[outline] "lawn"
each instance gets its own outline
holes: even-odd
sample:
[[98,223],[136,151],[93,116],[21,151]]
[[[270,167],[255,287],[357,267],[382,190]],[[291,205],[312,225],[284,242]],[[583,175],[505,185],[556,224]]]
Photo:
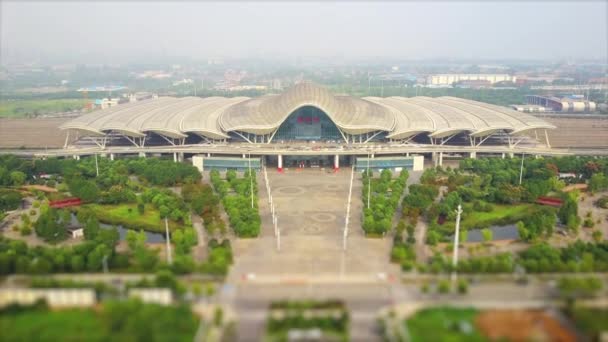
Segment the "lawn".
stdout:
[[83,108],[85,104],[85,101],[81,99],[46,99],[44,100],[25,100],[3,101],[0,102],[0,117],[18,118],[32,116],[47,114],[64,112]]
[[16,314],[2,313],[0,316],[0,340],[5,341],[104,341],[103,325],[93,310],[70,310],[50,312],[46,311],[30,311]]
[[192,341],[198,326],[198,319],[187,306],[162,306],[131,301],[107,303],[94,309],[75,309],[51,310],[44,308],[23,308],[13,312],[6,310],[0,313],[0,341],[47,341],[51,342],[64,341],[143,341],[149,342],[160,341]]
[[477,315],[478,311],[474,309],[469,309],[447,308],[443,308],[423,309],[407,320],[407,328],[412,341],[454,341],[473,342],[486,340],[476,328],[474,323],[474,319]]
[[462,223],[463,228],[469,229],[490,227],[492,225],[500,225],[513,224],[520,220],[525,216],[530,214],[537,205],[526,203],[521,204],[509,205],[493,205],[494,209],[490,212],[475,212],[463,218]]
[[[165,229],[163,220],[161,220],[159,211],[150,204],[146,204],[143,216],[139,214],[136,204],[105,205],[95,204],[89,204],[84,206],[93,210],[100,222],[116,225],[121,225],[126,228],[131,229],[141,229],[154,232],[164,232]],[[169,227],[171,231],[184,227],[179,223],[169,219]]]

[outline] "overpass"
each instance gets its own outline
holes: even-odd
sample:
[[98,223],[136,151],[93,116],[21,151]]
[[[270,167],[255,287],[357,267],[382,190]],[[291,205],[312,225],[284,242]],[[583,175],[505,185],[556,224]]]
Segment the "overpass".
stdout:
[[460,146],[413,144],[389,144],[385,143],[360,145],[334,144],[264,144],[232,143],[216,144],[208,144],[134,147],[136,146],[72,147],[61,149],[8,149],[0,150],[0,154],[12,154],[26,158],[71,157],[76,159],[87,156],[100,155],[112,158],[122,155],[138,155],[144,157],[148,155],[163,156],[173,156],[175,161],[182,161],[185,155],[228,156],[322,156],[369,156],[430,155],[437,165],[441,165],[444,157],[462,158],[467,157],[475,158],[479,156],[513,156],[517,155],[546,156],[608,156],[608,148],[554,148],[534,146]]

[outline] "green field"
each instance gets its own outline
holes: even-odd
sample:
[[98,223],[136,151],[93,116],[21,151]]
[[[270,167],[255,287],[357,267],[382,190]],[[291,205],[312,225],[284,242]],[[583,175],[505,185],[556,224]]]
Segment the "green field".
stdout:
[[467,229],[481,228],[488,227],[492,225],[502,225],[515,223],[534,210],[535,206],[534,204],[522,203],[524,204],[508,205],[493,205],[494,209],[490,212],[475,212],[466,216],[462,221],[462,226]]
[[197,319],[187,307],[166,307],[128,302],[105,304],[102,308],[88,309],[68,309],[62,310],[34,309],[24,309],[14,312],[0,311],[0,341],[47,341],[51,342],[64,341],[175,341],[192,341],[198,325]]
[[4,313],[0,315],[0,340],[9,341],[103,341],[103,335],[102,333],[103,325],[94,312],[90,310],[68,310],[49,313],[46,311],[31,311],[26,313],[12,314],[8,314]]
[[78,109],[82,109],[85,105],[85,101],[81,99],[49,99],[47,100],[22,100],[0,101],[0,117],[16,118],[33,117],[40,115],[64,112]]
[[[126,228],[131,229],[141,229],[154,232],[165,232],[164,222],[160,217],[159,211],[151,205],[146,204],[144,214],[140,216],[136,204],[105,205],[97,204],[90,204],[83,206],[92,210],[100,222],[115,225],[121,225]],[[169,226],[171,231],[179,229],[184,226],[177,222],[169,220]]]
[[408,331],[412,341],[450,341],[454,342],[459,341],[468,342],[483,341],[487,340],[477,331],[474,323],[474,319],[479,312],[474,309],[440,308],[433,308],[420,311],[406,321]]

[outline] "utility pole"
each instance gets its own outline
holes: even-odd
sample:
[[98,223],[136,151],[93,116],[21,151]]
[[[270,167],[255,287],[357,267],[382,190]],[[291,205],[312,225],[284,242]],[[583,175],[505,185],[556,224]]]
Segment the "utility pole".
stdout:
[[280,253],[281,245],[280,235],[281,236],[280,230],[278,227],[278,216],[275,215],[274,217],[276,234],[277,240],[276,238],[277,247],[276,245],[277,251],[279,251]]
[[457,270],[458,257],[459,239],[460,221],[462,210],[461,206],[459,203],[457,210],[457,215],[456,222],[454,239],[453,256],[452,264],[453,268],[451,278],[452,278],[452,282],[455,282],[457,277],[457,273],[456,268]]
[[108,261],[108,255],[104,255],[103,259],[102,260],[103,267],[103,271],[105,274],[109,273],[107,259]]
[[168,225],[168,221],[166,217],[165,216],[165,220],[166,240],[166,246],[167,258],[167,262],[170,266],[172,263],[171,246],[169,230]]
[[98,161],[97,154],[95,154],[95,162],[96,170],[96,174],[97,178],[99,176],[99,172]]
[[248,163],[249,171],[250,184],[251,200],[251,207],[253,210],[254,206],[254,202],[253,187],[253,178],[251,166],[251,154],[249,153]]
[[350,208],[352,193],[352,188],[354,176],[354,164],[351,169],[351,176],[349,190],[348,200],[347,205],[347,209],[345,221],[345,224],[343,232],[343,250],[346,251],[347,249],[347,244],[348,228],[350,212]]
[[522,156],[520,170],[519,180],[519,184],[521,187],[523,176],[523,172],[524,160],[525,154],[522,153]]
[[371,183],[370,164],[370,155],[368,152],[367,164],[367,168],[368,186],[367,207],[369,210],[370,206],[371,190]]

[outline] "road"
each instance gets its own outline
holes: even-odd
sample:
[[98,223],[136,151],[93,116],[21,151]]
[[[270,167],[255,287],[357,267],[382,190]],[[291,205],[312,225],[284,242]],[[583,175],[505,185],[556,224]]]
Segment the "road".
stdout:
[[217,154],[240,155],[250,153],[256,155],[356,155],[365,156],[371,153],[376,155],[395,154],[444,152],[450,154],[458,154],[481,153],[497,154],[506,153],[555,156],[566,155],[608,155],[608,149],[602,148],[556,148],[521,146],[510,147],[506,146],[458,146],[411,144],[372,144],[350,145],[301,145],[273,144],[246,144],[232,143],[230,144],[211,144],[168,146],[148,146],[144,147],[128,146],[82,147],[77,147],[62,149],[10,149],[0,150],[0,154],[11,154],[28,157],[71,156],[83,156],[97,154],[127,154],[150,153],[171,154],[176,153],[205,154]]

